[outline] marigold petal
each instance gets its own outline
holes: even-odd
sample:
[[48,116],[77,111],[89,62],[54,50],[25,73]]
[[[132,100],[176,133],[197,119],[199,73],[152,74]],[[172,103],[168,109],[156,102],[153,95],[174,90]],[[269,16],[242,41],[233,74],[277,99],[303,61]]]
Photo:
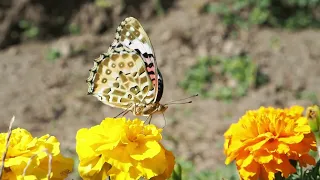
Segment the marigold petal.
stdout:
[[[96,177],[96,176],[100,177],[102,175],[107,173],[104,172],[109,172],[108,171],[111,167],[111,165],[105,162],[105,160],[103,156],[95,156],[97,157],[92,157],[92,158],[80,161],[80,162],[78,166],[78,170],[81,177],[84,178]],[[103,172],[101,172],[102,170]]]
[[254,156],[251,154],[247,156],[243,161],[241,165],[242,167],[246,167],[250,165],[254,159]]
[[[73,170],[73,168],[74,162],[72,158],[66,158],[61,155],[62,154],[57,154],[52,160],[52,165],[51,165],[54,170],[55,173],[52,174],[51,178],[64,179],[66,179],[68,176]],[[43,162],[44,165],[47,165],[48,160],[44,159]]]
[[[95,143],[95,135],[90,133],[88,129],[83,128],[83,129],[78,130],[76,137],[77,144],[76,145],[76,151],[79,156],[79,160],[82,161],[82,160],[87,161],[93,159],[97,156],[98,156],[95,150],[94,149],[95,146],[91,145]],[[92,141],[89,140],[88,137],[92,137]],[[97,142],[98,144],[100,143],[98,142]],[[92,146],[94,147],[91,147]]]
[[2,172],[4,172],[2,176],[2,180],[16,180],[16,179],[20,180],[20,179],[23,180],[22,178],[19,179],[19,175],[18,177],[14,172],[10,171],[3,170],[5,171]]
[[267,172],[271,172],[275,173],[280,170],[282,171],[280,171],[282,175],[282,176],[286,178],[291,174],[296,172],[296,170],[290,163],[288,158],[286,161],[282,161],[282,163],[278,164],[277,162],[271,161],[270,163],[266,164],[264,164],[264,166]]
[[19,180],[42,180],[49,179],[46,177],[38,177],[34,175],[28,175],[24,176],[20,175],[16,178]]
[[303,154],[299,159],[299,164],[304,167],[305,167],[309,164],[310,165],[314,165],[316,164],[316,160],[311,156],[308,154]]
[[165,150],[165,154],[167,161],[167,165],[168,163],[167,167],[163,173],[157,176],[152,177],[151,180],[158,180],[169,179],[173,171],[175,163],[175,158],[172,152],[167,150],[163,148]]
[[260,171],[260,165],[254,161],[252,161],[252,163],[248,166],[244,167],[240,166],[237,167],[240,175],[242,179],[258,180]]
[[293,144],[301,142],[304,138],[304,135],[302,134],[296,134],[298,135],[283,138],[279,138],[279,141],[281,141],[288,144]]
[[161,149],[161,147],[157,141],[148,141],[143,144],[136,146],[138,147],[133,147],[129,145],[134,143],[132,143],[128,144],[127,149],[126,149],[130,155],[130,157],[136,160],[143,160],[148,158],[152,158],[156,156],[156,155],[160,153]]
[[[278,142],[278,148],[277,146],[276,152],[280,154],[284,154],[288,153],[291,149],[290,150],[290,145],[284,143]],[[280,137],[279,140],[280,142]]]
[[[247,147],[246,150],[251,151],[256,151],[260,149],[261,149],[262,146],[266,144],[269,140],[269,138],[267,139],[263,139],[263,141],[260,137],[258,140],[258,138],[254,140],[259,142],[253,142],[256,143],[252,145]],[[260,141],[260,142],[258,141],[259,139]]]
[[112,167],[108,173],[111,179],[114,180],[122,180],[124,179],[137,180],[142,176],[138,175],[141,173],[139,172],[138,174],[136,171],[132,170],[128,171],[130,172],[126,172],[120,171],[121,170],[114,168],[116,167]]
[[28,160],[29,162],[30,157],[25,157],[19,156],[17,157],[11,157],[13,158],[6,159],[5,163],[5,167],[18,166],[22,164],[27,164]]
[[[54,156],[60,154],[60,143],[56,137],[52,136],[51,136],[47,134],[39,138],[37,143],[38,149],[39,147],[38,151],[42,151],[46,149],[49,152]],[[38,153],[37,157],[41,159],[42,158],[46,158],[48,156],[46,152],[41,152],[43,153]]]
[[[138,164],[136,168],[145,175],[146,178],[149,179],[152,177],[157,176],[164,173],[164,172],[168,166],[168,162],[166,158],[165,151],[166,150],[161,149],[159,153],[151,159],[152,158],[149,158],[145,159]],[[156,162],[158,163],[155,163]]]
[[274,156],[269,152],[265,150],[261,150],[259,151],[254,153],[255,161],[261,164],[269,163],[270,161],[274,159]]
[[107,157],[106,162],[108,162],[108,163],[121,171],[125,172],[129,172],[130,167],[131,167],[135,164],[130,157],[129,153],[126,151],[126,147],[124,146],[118,146],[111,151],[105,151],[104,154]]
[[[79,164],[79,173],[82,179],[86,180],[97,179],[106,179],[108,178],[108,174],[111,167],[109,164],[105,163],[101,166],[100,170],[91,170],[89,166],[84,168],[85,167],[81,167],[81,169]],[[101,162],[97,163],[100,164],[101,164]]]

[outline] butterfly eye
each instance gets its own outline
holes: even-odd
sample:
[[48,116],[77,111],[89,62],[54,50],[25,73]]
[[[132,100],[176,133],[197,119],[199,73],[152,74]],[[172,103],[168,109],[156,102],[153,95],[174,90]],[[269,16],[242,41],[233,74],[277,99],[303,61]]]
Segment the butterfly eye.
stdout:
[[141,112],[143,110],[142,107],[138,106],[140,107],[137,107],[137,112]]

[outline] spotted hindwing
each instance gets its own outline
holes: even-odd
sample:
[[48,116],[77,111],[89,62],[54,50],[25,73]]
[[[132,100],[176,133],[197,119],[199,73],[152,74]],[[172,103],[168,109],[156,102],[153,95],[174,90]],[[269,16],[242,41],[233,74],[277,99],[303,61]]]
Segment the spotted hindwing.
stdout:
[[110,48],[114,48],[116,44],[120,43],[129,48],[137,52],[143,60],[145,64],[148,75],[155,89],[154,99],[153,102],[159,102],[162,96],[163,92],[163,79],[157,65],[155,54],[150,40],[147,34],[138,20],[132,17],[129,17],[123,20],[116,30],[115,39],[114,43],[112,44]]
[[155,90],[146,70],[144,62],[137,52],[124,46],[120,42],[115,46],[107,51],[109,52],[102,55],[94,61],[94,66],[90,70],[90,74],[87,80],[89,89],[88,88],[88,93],[95,96],[104,103],[111,106],[125,109],[129,108],[135,104],[148,104],[153,101]]

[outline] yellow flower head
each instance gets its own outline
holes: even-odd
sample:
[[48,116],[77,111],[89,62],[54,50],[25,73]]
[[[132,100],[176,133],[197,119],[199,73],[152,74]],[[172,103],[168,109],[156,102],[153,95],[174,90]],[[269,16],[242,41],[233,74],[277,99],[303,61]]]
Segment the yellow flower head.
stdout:
[[76,147],[80,162],[78,167],[80,176],[84,179],[105,179],[109,176],[113,179],[138,179],[142,177],[149,179],[164,179],[169,178],[173,170],[174,162],[174,158],[173,154],[165,149],[159,141],[162,139],[161,134],[162,130],[151,124],[146,126],[144,122],[138,119],[132,120],[127,120],[124,118],[106,118],[101,124],[88,129],[84,128],[79,130],[76,137],[77,142]]
[[236,124],[232,124],[228,130],[224,134],[225,137],[224,152],[227,157],[225,163],[228,164],[232,161],[235,160],[240,175],[242,179],[274,179],[275,173],[280,172],[283,177],[287,177],[292,173],[296,172],[296,169],[290,164],[289,160],[297,160],[302,166],[306,166],[308,164],[315,164],[315,160],[307,153],[311,150],[316,150],[316,144],[314,136],[311,132],[307,119],[308,118],[302,117],[303,107],[298,106],[294,106],[289,109],[276,109],[272,107],[267,108],[261,107],[257,110],[247,112]]
[[[52,158],[51,163],[51,168],[50,179],[65,179],[72,170],[73,166],[73,159],[63,157],[60,153],[60,149],[59,148],[60,144],[56,138],[52,136],[46,135],[39,138],[33,138],[31,134],[25,129],[18,128],[13,130],[10,138],[10,142],[5,161],[5,165],[3,177],[4,180],[9,179],[23,179],[23,177],[27,179],[46,179],[49,171],[48,167],[49,159],[49,153]],[[5,150],[7,133],[0,133],[0,151],[1,157]],[[0,159],[0,164],[4,163]]]

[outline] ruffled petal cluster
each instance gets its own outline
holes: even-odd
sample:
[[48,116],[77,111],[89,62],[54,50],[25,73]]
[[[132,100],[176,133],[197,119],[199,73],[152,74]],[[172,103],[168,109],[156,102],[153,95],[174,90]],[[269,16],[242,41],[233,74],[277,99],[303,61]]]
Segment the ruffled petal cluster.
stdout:
[[[52,159],[50,164],[51,168],[50,179],[65,179],[72,170],[73,166],[73,161],[71,158],[67,158],[63,157],[60,153],[60,144],[57,139],[53,136],[45,135],[39,138],[33,138],[31,134],[25,129],[19,128],[12,130],[9,147],[6,155],[5,162],[3,178],[4,180],[8,179],[47,179],[49,171],[49,154],[51,155]],[[7,133],[0,133],[0,151],[1,157],[5,150]],[[0,159],[0,164],[4,163]]]
[[225,134],[224,152],[227,157],[225,163],[228,164],[232,161],[235,160],[240,175],[242,179],[250,179],[255,180],[259,179],[263,180],[268,179],[270,180],[274,178],[275,173],[280,172],[283,177],[288,177],[291,173],[295,173],[296,169],[290,164],[290,160],[296,160],[303,166],[309,164],[314,165],[316,160],[308,154],[310,150],[316,150],[316,143],[315,138],[308,124],[307,118],[302,116],[304,108],[299,106],[294,106],[288,109],[276,109],[272,107],[267,108],[261,107],[257,110],[248,111],[236,124],[232,124]]
[[112,179],[138,179],[142,177],[148,179],[165,179],[169,178],[173,170],[174,162],[174,157],[172,153],[164,148],[160,142],[162,138],[161,134],[162,130],[151,124],[146,126],[144,122],[138,119],[132,120],[127,120],[124,118],[107,118],[100,123],[102,124],[87,129],[85,128],[78,130],[76,138],[76,150],[80,161],[78,169],[80,176],[84,179],[105,179],[109,177]]

